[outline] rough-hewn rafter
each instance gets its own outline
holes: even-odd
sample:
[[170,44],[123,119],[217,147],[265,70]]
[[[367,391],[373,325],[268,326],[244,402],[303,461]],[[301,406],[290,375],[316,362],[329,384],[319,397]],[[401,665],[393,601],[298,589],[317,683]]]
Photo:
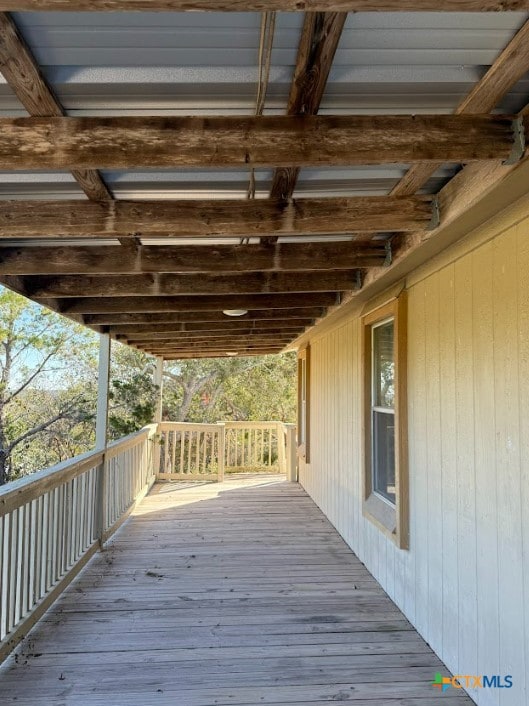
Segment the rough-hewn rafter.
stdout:
[[0,274],[50,274],[126,274],[162,272],[167,273],[239,273],[256,271],[267,272],[296,271],[325,271],[382,265],[386,257],[386,250],[383,242],[356,246],[353,242],[278,244],[270,248],[261,245],[162,246],[138,246],[137,252],[125,252],[119,246],[99,247],[26,247],[0,248]]
[[[176,352],[163,350],[161,351],[143,349],[148,353],[157,357],[161,357],[167,360],[192,359],[201,358],[224,358],[230,355],[228,347],[221,350],[216,351],[210,350],[201,353],[198,349],[193,351],[184,351]],[[259,347],[260,348],[241,349],[236,351],[236,355],[240,357],[260,356],[269,355],[276,355],[282,352],[284,347],[265,348]]]
[[177,340],[179,339],[155,340],[151,341],[128,339],[129,344],[157,348],[168,348],[175,349],[182,348],[187,349],[201,347],[218,348],[228,346],[256,346],[260,345],[275,346],[281,347],[286,345],[296,336],[241,336],[208,337],[185,339]]
[[[5,238],[56,238],[98,237],[102,238],[131,236],[146,237],[184,237],[331,234],[348,234],[360,229],[375,232],[379,230],[412,231],[428,224],[432,217],[431,197],[391,198],[374,197],[281,200],[224,200],[127,201],[96,203],[85,201],[0,201],[0,246]],[[140,254],[104,249],[102,264],[110,261],[113,268],[136,266],[141,263],[159,269],[155,248],[143,248]],[[92,251],[58,249],[49,255],[53,262],[64,263],[70,257],[83,263],[98,260]],[[211,258],[217,258],[222,267],[222,258],[227,252],[246,259],[252,251],[263,260],[266,251],[253,245],[247,252],[242,249],[213,248]],[[198,251],[175,248],[157,251],[178,262],[183,262]],[[281,246],[276,254],[293,252],[292,247]],[[18,249],[3,254],[12,259],[22,250]]]
[[229,325],[233,323],[237,325],[256,326],[263,322],[272,326],[277,318],[283,321],[296,320],[314,320],[325,316],[325,309],[300,305],[302,308],[266,309],[255,309],[242,316],[236,317],[229,317],[221,311],[183,311],[179,312],[117,313],[87,314],[83,317],[85,324],[93,326],[111,326],[116,328],[141,327],[146,326],[150,328],[157,325],[162,326],[183,327],[179,330],[186,330],[190,327]]
[[260,310],[265,309],[288,310],[292,311],[298,308],[313,307],[329,307],[337,302],[337,296],[335,292],[320,292],[316,293],[290,294],[266,294],[215,296],[145,297],[136,297],[133,301],[128,297],[88,297],[77,299],[66,299],[54,301],[54,307],[63,313],[74,314],[121,313],[134,311],[135,313],[146,312],[197,312],[214,311],[221,312],[225,310],[235,309]]
[[113,325],[109,326],[109,332],[118,335],[147,336],[156,334],[162,336],[168,333],[175,335],[206,332],[216,332],[263,331],[275,331],[279,329],[297,329],[304,328],[312,323],[313,319],[305,318],[284,319],[278,311],[276,318],[267,320],[241,320],[233,320],[224,315],[224,319],[217,322],[160,323],[131,324],[123,325]]
[[[529,22],[526,22],[516,34],[482,78],[460,104],[455,111],[455,115],[468,114],[482,114],[490,112],[509,91],[529,70]],[[398,196],[412,195],[421,188],[443,163],[433,162],[413,165],[391,191],[391,195]]]
[[461,162],[509,158],[513,148],[513,125],[510,116],[438,115],[397,116],[379,115],[355,115],[347,116],[176,117],[0,118],[0,169],[62,169],[197,167],[345,166],[359,164],[408,163],[428,161]]
[[[287,109],[287,115],[314,115],[318,112],[334,57],[347,15],[343,13],[331,12],[306,13],[300,40]],[[270,194],[272,198],[289,198],[293,195],[300,169],[283,167],[276,170],[273,177]]]
[[[5,12],[0,12],[0,71],[11,88],[30,115],[43,117],[50,116],[60,117],[64,115],[64,109],[43,76],[31,52],[18,32],[13,20]],[[111,199],[111,195],[97,171],[91,170],[73,170],[73,176],[90,199],[101,201]]]
[[294,339],[301,329],[292,329],[245,330],[233,331],[200,331],[190,332],[142,333],[115,334],[116,340],[125,339],[133,343],[147,343],[151,341],[158,343],[173,343],[179,345],[183,342],[192,341],[215,341],[222,339],[235,342],[240,340],[271,339],[279,342],[284,339],[288,341]]
[[447,11],[475,12],[494,11],[492,12],[527,10],[529,6],[528,0],[340,0],[159,0],[0,0],[0,9],[10,11],[35,11],[39,10],[54,11],[225,11],[230,12],[261,11],[329,11],[350,12]]
[[229,339],[218,342],[199,341],[195,343],[187,342],[180,346],[173,344],[164,345],[155,343],[143,346],[136,343],[137,346],[158,351],[166,350],[169,351],[195,351],[218,350],[227,350],[252,349],[265,348],[280,349],[289,343],[283,341],[265,340],[250,342],[245,340],[235,341]]
[[[84,275],[74,275],[52,276],[44,275],[28,276],[23,279],[23,289],[30,297],[41,298],[84,297],[132,297],[190,295],[219,295],[300,292],[316,292],[343,291],[353,288],[356,281],[356,271],[323,271],[315,273],[297,272],[264,273],[256,272],[240,274],[202,274],[198,275],[150,274],[112,276]],[[4,280],[7,285],[13,284],[18,289],[19,283],[7,275]]]

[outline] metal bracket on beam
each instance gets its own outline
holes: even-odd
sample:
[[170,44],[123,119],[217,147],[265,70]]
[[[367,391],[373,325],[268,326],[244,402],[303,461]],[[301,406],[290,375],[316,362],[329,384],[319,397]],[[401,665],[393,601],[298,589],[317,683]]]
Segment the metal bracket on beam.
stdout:
[[389,267],[392,263],[392,253],[391,240],[387,240],[385,244],[385,249],[386,255],[383,264],[384,267]]
[[428,231],[434,230],[440,226],[440,208],[439,199],[438,195],[434,195],[432,202],[432,216],[430,221],[426,229]]
[[511,165],[517,163],[523,156],[525,152],[526,146],[524,123],[523,117],[519,116],[513,120],[512,126],[513,128],[513,144],[510,156],[502,163],[506,165]]
[[354,291],[358,291],[362,289],[363,283],[363,274],[361,270],[357,270],[355,274],[355,282]]

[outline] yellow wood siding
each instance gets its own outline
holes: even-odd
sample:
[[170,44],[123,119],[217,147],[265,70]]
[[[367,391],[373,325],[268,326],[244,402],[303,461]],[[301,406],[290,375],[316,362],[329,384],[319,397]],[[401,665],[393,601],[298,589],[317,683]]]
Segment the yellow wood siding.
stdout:
[[513,689],[478,689],[469,692],[480,705],[526,706],[529,701],[529,594],[529,219],[525,202],[523,218],[511,219],[512,225],[498,222],[497,230],[468,244],[452,246],[436,263],[408,277],[408,392],[410,503],[410,550],[401,551],[361,514],[361,335],[359,318],[350,318],[333,330],[311,338],[311,465],[301,464],[299,479],[354,551],[455,674],[513,674]]

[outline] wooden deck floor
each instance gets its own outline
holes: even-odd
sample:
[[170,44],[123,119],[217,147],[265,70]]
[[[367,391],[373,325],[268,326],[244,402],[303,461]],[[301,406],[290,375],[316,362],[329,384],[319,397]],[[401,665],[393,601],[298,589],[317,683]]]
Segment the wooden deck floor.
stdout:
[[462,706],[473,703],[459,691],[442,694],[430,685],[436,671],[448,672],[350,550],[302,489],[277,477],[234,477],[221,485],[158,484],[102,554],[96,556],[0,671],[0,703],[27,706],[126,706],[181,706],[283,704],[322,704],[349,700],[357,706]]

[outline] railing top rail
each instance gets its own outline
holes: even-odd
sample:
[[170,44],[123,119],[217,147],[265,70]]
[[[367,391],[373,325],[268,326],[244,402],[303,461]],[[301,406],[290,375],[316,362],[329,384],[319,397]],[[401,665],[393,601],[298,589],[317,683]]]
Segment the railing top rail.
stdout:
[[213,431],[218,432],[223,425],[223,423],[213,424],[191,423],[185,422],[162,422],[159,426],[159,431],[176,431],[180,430],[191,431]]
[[112,457],[122,452],[146,436],[150,437],[156,433],[156,425],[148,425],[141,430],[109,444],[106,451],[90,451],[19,479],[0,487],[0,518],[5,515],[50,491],[70,481],[90,469],[101,464],[105,456]]
[[247,427],[256,428],[275,428],[279,425],[281,425],[284,423],[280,421],[224,421],[226,428],[249,428]]
[[34,473],[0,487],[0,517],[31,501],[80,475],[87,470],[98,465],[103,461],[104,453],[100,451],[90,451],[46,469]]
[[146,437],[153,438],[157,432],[170,431],[202,431],[218,433],[222,427],[234,429],[252,428],[261,429],[276,429],[281,426],[284,430],[295,425],[277,421],[227,421],[214,424],[206,424],[182,422],[163,422],[159,424],[150,424],[138,431],[109,444],[105,451],[90,451],[46,469],[41,470],[0,487],[0,518],[5,515],[78,476],[103,462],[104,457],[112,458],[132,447]]
[[144,437],[151,438],[156,434],[157,428],[157,424],[152,424],[144,427],[138,431],[130,434],[125,437],[119,439],[108,444],[105,454],[107,458],[111,458],[133,446],[137,443],[144,439]]

